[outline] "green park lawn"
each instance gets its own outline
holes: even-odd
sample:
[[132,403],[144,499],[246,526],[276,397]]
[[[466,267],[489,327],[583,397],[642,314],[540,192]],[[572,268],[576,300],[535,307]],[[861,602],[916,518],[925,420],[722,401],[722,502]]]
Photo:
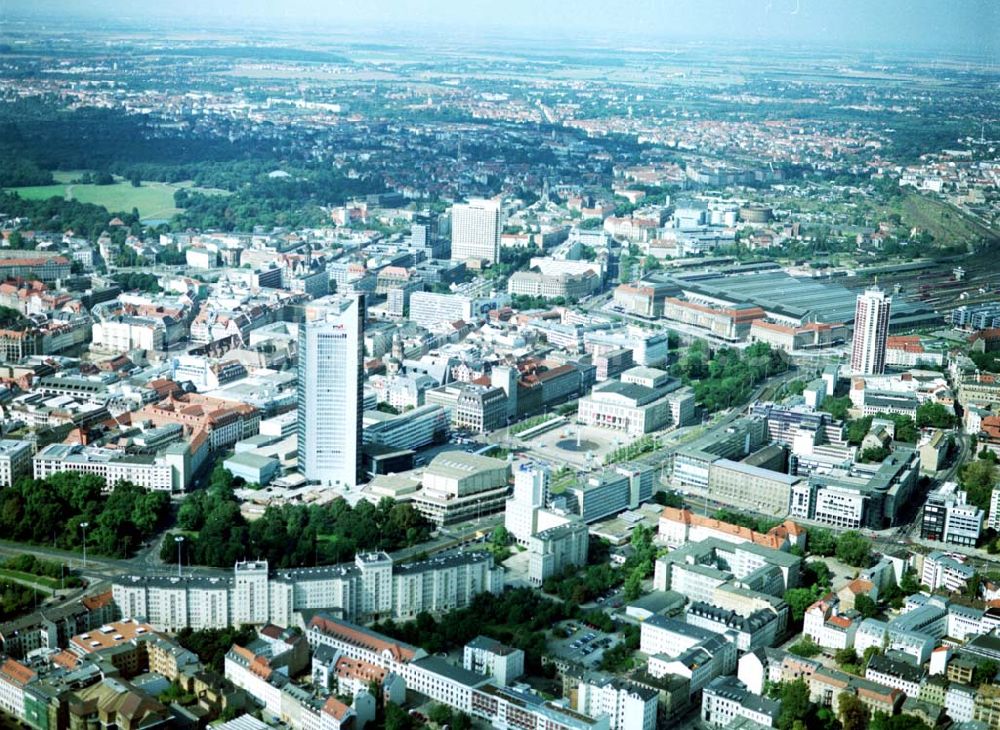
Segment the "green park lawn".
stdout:
[[36,200],[58,197],[105,206],[109,211],[128,211],[137,208],[142,219],[170,219],[182,210],[174,205],[174,191],[183,188],[206,194],[229,194],[223,190],[194,187],[191,182],[169,183],[143,181],[140,187],[133,187],[130,182],[119,179],[114,185],[74,184],[69,181],[79,178],[81,171],[55,171],[54,176],[58,183],[51,185],[8,188],[23,198]]

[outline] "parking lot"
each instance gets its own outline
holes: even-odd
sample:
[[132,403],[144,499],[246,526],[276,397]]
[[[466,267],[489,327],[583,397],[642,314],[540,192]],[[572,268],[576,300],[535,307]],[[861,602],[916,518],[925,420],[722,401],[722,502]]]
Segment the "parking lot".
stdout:
[[615,646],[621,639],[620,635],[606,633],[597,629],[588,627],[580,621],[567,621],[557,625],[569,634],[566,638],[553,639],[549,641],[548,648],[551,653],[560,658],[572,662],[581,664],[590,668],[595,668],[599,663],[605,651]]

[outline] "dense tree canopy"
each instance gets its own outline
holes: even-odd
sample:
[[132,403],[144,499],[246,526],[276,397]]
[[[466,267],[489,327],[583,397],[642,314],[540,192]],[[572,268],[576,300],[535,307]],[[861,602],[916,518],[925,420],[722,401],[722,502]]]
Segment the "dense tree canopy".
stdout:
[[[185,534],[182,559],[193,564],[227,567],[242,559],[255,558],[266,559],[277,568],[336,563],[352,560],[356,552],[375,549],[394,550],[419,543],[429,538],[430,526],[410,505],[397,504],[387,498],[377,506],[363,500],[353,507],[341,498],[323,505],[288,505],[268,508],[260,518],[249,523],[243,516],[233,492],[232,477],[220,465],[212,472],[209,488],[188,495],[178,514],[178,526]],[[164,542],[161,555],[165,561],[177,561],[177,550],[169,536]]]
[[527,672],[540,676],[545,671],[542,662],[546,654],[546,631],[559,621],[574,617],[578,610],[574,604],[552,600],[529,588],[518,588],[505,591],[500,595],[480,593],[467,608],[454,610],[438,619],[427,613],[420,613],[413,622],[399,623],[389,620],[374,626],[376,630],[409,643],[417,645],[432,653],[459,649],[478,635],[483,634],[525,651]]
[[981,458],[964,465],[959,473],[959,481],[966,491],[968,496],[968,501],[984,510],[989,510],[992,492],[998,477],[998,469],[994,459]]
[[871,561],[871,542],[857,531],[847,531],[840,536],[837,541],[836,556],[840,561],[852,566],[862,568],[868,567]]
[[943,429],[952,428],[955,424],[957,420],[955,414],[950,411],[942,404],[930,401],[926,401],[918,406],[916,413],[916,426],[920,428],[930,427]]
[[92,553],[124,558],[155,532],[169,510],[169,497],[165,492],[149,491],[129,483],[119,483],[110,494],[103,494],[104,480],[96,476],[73,472],[62,472],[41,480],[22,478],[11,487],[0,491],[0,534],[8,539],[69,549],[80,549],[84,533],[80,526],[84,521],[89,523],[86,533],[88,550]]
[[697,400],[710,412],[740,404],[750,396],[753,388],[769,376],[784,372],[788,365],[779,351],[771,349],[767,343],[755,343],[742,351],[724,347],[711,352],[707,344],[697,339],[674,367],[674,373],[694,387]]
[[210,629],[194,630],[189,627],[182,629],[176,636],[178,643],[185,648],[197,654],[205,666],[221,674],[224,670],[224,661],[225,655],[234,644],[245,646],[258,637],[256,631],[252,626],[243,626],[238,629],[231,627],[220,629]]
[[43,597],[30,587],[11,581],[0,579],[0,622],[7,621],[32,610],[40,603]]
[[837,539],[835,534],[830,530],[818,527],[809,527],[807,534],[807,548],[812,555],[831,556],[836,552]]

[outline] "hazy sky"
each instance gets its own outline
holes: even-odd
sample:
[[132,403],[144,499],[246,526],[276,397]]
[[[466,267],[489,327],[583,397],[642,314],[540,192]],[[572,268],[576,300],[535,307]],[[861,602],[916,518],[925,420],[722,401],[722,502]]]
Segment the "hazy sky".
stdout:
[[[156,26],[183,20],[185,25],[227,25],[237,31],[241,26],[372,27],[388,25],[460,31],[465,35],[518,34],[573,36],[602,39],[612,46],[636,45],[651,38],[697,40],[739,40],[826,45],[923,49],[935,48],[996,58],[1000,41],[1000,0],[365,0],[59,0],[0,0],[0,20],[38,12],[51,17],[117,18]],[[388,40],[407,40],[396,32]]]

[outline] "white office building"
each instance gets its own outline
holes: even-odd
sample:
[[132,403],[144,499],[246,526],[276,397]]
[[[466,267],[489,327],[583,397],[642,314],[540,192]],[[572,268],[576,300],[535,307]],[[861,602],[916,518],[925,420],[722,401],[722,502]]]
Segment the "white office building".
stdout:
[[455,204],[451,211],[452,235],[451,259],[458,260],[478,259],[497,264],[499,260],[501,225],[501,208],[498,200],[474,199],[466,204]]
[[299,327],[298,364],[298,468],[306,479],[325,485],[356,486],[362,440],[363,376],[363,336],[365,320],[365,304],[364,295],[350,297],[327,297],[316,301],[306,308],[306,322]]
[[524,674],[524,664],[525,656],[523,651],[505,645],[489,637],[479,635],[463,648],[463,667],[467,670],[492,677],[501,686],[508,686]]
[[32,470],[33,445],[29,442],[3,438],[0,442],[0,487],[11,486],[19,477],[29,475]]
[[949,555],[940,551],[933,551],[924,557],[923,565],[921,573],[921,583],[927,586],[932,590],[943,588],[953,592],[961,591],[976,572],[974,568],[961,562],[958,556]]
[[167,492],[184,490],[190,457],[186,445],[177,445],[181,448],[169,448],[160,455],[126,455],[119,450],[75,444],[52,443],[45,447],[32,458],[32,471],[35,479],[43,479],[60,472],[82,472],[102,478],[105,482],[105,491],[111,491],[119,482],[129,482],[146,489]]

